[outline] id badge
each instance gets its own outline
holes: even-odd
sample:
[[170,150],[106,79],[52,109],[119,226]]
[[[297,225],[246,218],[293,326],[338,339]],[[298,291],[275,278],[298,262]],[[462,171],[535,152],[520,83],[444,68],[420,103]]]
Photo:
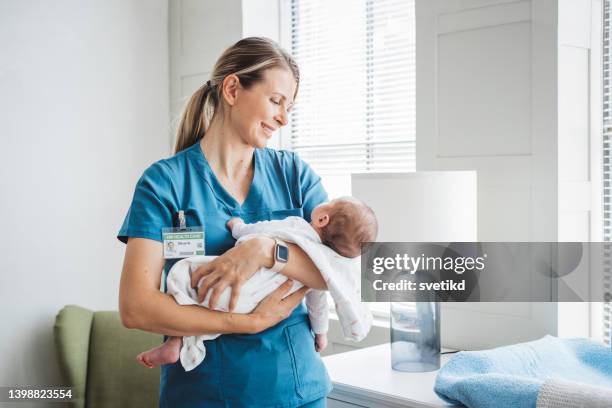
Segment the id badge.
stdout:
[[204,232],[203,227],[172,228],[163,228],[162,230],[164,253],[164,259],[170,259],[184,258],[188,257],[205,254],[204,241]]

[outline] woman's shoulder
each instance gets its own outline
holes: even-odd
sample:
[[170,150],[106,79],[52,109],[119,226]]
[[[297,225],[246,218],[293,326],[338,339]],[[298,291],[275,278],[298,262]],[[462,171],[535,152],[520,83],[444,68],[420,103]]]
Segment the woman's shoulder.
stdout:
[[265,159],[274,161],[275,162],[290,164],[293,163],[297,156],[297,154],[293,151],[286,150],[282,149],[275,149],[266,147],[266,148],[259,149],[260,152]]
[[280,168],[285,172],[291,172],[299,175],[305,172],[310,172],[312,171],[308,165],[302,160],[297,152],[283,149],[263,148],[260,151],[265,160]]
[[169,157],[158,160],[151,164],[143,173],[143,178],[152,178],[160,180],[160,181],[165,180],[169,182],[176,179],[178,175],[183,173],[189,161],[190,147]]
[[266,172],[270,178],[277,181],[281,180],[285,182],[295,201],[300,206],[305,206],[306,210],[304,214],[309,221],[310,211],[319,203],[327,200],[327,196],[321,183],[321,179],[311,167],[299,157],[297,152],[285,150],[277,150],[269,148],[261,149],[262,154],[266,159]]

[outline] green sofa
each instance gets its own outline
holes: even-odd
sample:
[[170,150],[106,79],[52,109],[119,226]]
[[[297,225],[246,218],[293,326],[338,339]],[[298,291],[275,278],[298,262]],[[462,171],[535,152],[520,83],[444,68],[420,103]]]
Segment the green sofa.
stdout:
[[58,313],[54,328],[55,341],[60,368],[65,385],[73,387],[77,398],[68,405],[75,408],[120,407],[157,407],[159,399],[159,368],[147,369],[136,362],[135,357],[138,353],[160,344],[163,336],[142,331],[127,329],[121,323],[118,312],[110,312],[104,311],[96,312],[74,305],[68,305]]

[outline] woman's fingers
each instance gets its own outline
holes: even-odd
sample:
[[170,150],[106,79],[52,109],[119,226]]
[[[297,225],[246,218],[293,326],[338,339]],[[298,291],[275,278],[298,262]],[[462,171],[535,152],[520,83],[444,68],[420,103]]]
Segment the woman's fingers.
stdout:
[[195,289],[196,289],[197,286],[201,278],[208,275],[209,274],[214,270],[213,262],[210,262],[199,267],[194,271],[191,274],[191,287]]
[[211,296],[209,300],[208,308],[214,310],[219,298],[223,292],[224,292],[228,285],[228,283],[222,279],[221,279],[217,281],[217,283],[213,286],[212,287],[212,291]]
[[260,320],[260,327],[259,331],[264,330],[287,318],[304,297],[309,288],[304,286],[292,294],[283,298],[290,290],[293,285],[293,280],[287,280],[281,285],[267,296],[260,302],[252,313],[257,315]]
[[300,288],[300,289],[288,296],[283,299],[282,302],[286,303],[290,306],[292,311],[300,302],[301,302],[309,288],[305,286],[304,286]]
[[233,312],[236,306],[240,293],[242,284],[241,283],[233,286],[231,290],[231,293],[229,305],[229,312]]
[[216,274],[211,274],[201,278],[201,283],[198,283],[197,294],[198,292],[198,302],[201,303],[205,298],[208,291],[220,278],[220,276]]

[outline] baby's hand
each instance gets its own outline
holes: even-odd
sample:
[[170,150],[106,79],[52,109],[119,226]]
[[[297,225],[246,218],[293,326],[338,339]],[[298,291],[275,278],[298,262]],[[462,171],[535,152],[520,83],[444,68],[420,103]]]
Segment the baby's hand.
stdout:
[[229,231],[233,230],[234,226],[240,224],[244,224],[244,222],[241,218],[237,217],[234,217],[229,220],[226,225],[231,230]]
[[320,353],[321,352],[326,348],[328,344],[327,333],[322,333],[324,334],[315,334],[315,350]]

